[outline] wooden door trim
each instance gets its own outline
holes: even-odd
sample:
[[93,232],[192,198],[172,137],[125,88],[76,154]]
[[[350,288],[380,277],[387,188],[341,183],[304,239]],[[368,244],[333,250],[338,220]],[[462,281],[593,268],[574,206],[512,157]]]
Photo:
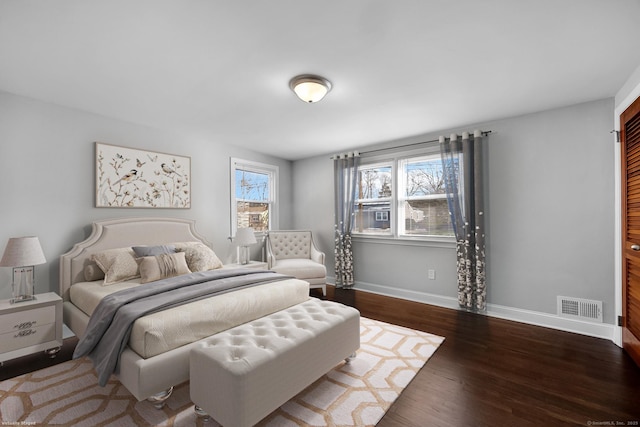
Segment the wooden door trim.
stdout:
[[640,113],[640,97],[624,110],[620,116],[621,150],[621,212],[622,220],[621,224],[622,266],[622,275],[621,279],[622,293],[622,346],[634,360],[639,367],[640,365],[640,339],[634,335],[628,328],[627,319],[628,296],[627,283],[629,274],[628,267],[628,263],[629,255],[638,256],[630,248],[630,243],[627,238],[628,234],[628,205],[627,201],[628,189],[627,146],[626,127],[626,123]]

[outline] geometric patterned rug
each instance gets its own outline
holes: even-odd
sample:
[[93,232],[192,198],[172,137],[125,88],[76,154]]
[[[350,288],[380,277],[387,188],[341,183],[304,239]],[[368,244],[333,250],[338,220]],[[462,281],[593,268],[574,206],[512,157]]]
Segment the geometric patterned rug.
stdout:
[[[355,359],[349,364],[341,363],[329,372],[260,422],[258,426],[374,426],[444,340],[442,337],[361,317],[361,346]],[[213,419],[205,423],[196,416],[189,398],[188,382],[178,385],[162,410],[158,410],[147,401],[138,402],[113,376],[105,387],[99,387],[91,362],[86,357],[56,365],[34,372],[0,382],[0,425],[109,426],[165,426],[169,427],[196,426],[219,427]]]

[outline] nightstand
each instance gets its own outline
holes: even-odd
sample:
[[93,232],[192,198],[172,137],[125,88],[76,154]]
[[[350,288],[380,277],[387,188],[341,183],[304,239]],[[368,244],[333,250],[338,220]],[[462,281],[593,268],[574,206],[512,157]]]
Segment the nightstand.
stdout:
[[35,300],[11,304],[8,300],[0,301],[0,364],[4,361],[31,354],[42,350],[51,357],[55,357],[63,344],[62,331],[62,299],[56,294],[51,292],[36,295]]
[[240,264],[238,263],[226,264],[221,268],[249,268],[267,270],[267,263],[265,262],[255,261],[251,261],[247,264]]

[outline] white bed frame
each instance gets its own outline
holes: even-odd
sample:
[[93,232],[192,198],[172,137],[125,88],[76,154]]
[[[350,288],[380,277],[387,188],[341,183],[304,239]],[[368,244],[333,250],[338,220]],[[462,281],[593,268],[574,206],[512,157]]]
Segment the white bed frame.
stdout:
[[[85,240],[75,244],[71,250],[60,257],[60,294],[63,300],[63,321],[79,338],[83,335],[90,318],[69,300],[69,289],[75,283],[84,281],[84,267],[90,263],[91,253],[107,249],[126,247],[134,245],[157,245],[169,242],[199,241],[211,247],[207,240],[195,231],[195,222],[191,220],[170,218],[123,218],[93,222],[92,234]],[[153,402],[157,407],[161,407],[176,385],[183,383],[189,379],[189,352],[199,341],[144,360],[128,346],[121,355],[119,381],[139,400],[147,399]]]

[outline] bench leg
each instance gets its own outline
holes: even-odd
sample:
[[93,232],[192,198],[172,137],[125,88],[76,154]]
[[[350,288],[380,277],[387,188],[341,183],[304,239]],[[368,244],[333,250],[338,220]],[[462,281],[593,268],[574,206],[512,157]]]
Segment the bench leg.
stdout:
[[202,409],[202,408],[197,405],[195,405],[194,410],[198,418],[202,418],[204,422],[207,422],[210,418],[209,414]]
[[346,358],[345,359],[345,363],[349,364],[350,362],[356,358],[356,354],[355,352],[353,353],[349,356]]
[[147,398],[147,401],[151,402],[155,407],[157,409],[162,409],[166,400],[170,397],[173,391],[173,386],[168,389]]

